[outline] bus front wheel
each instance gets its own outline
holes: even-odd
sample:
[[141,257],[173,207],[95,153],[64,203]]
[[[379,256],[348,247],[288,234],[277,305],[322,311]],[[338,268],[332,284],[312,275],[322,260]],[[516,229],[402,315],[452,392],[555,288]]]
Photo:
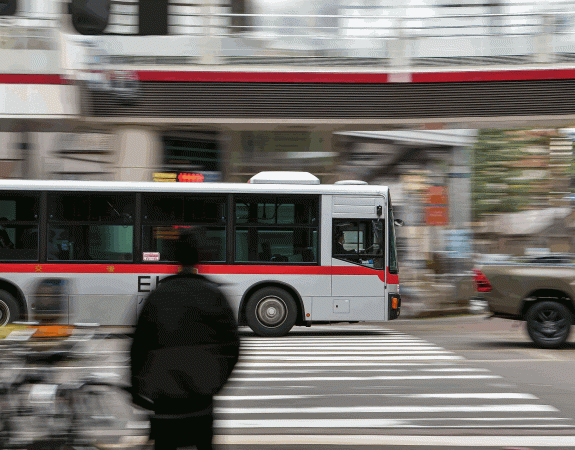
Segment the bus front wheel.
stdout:
[[295,324],[297,317],[297,309],[295,301],[291,295],[286,291],[280,288],[268,287],[257,291],[249,299],[246,306],[246,320],[248,325],[257,335],[271,337],[282,336],[288,333]]
[[19,310],[18,305],[16,301],[12,295],[6,291],[0,289],[0,327],[3,327],[16,320],[18,320],[19,314]]

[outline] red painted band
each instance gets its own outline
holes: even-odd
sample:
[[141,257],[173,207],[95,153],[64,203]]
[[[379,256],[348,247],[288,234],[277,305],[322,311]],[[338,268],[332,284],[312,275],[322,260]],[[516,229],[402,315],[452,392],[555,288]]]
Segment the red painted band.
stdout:
[[438,72],[412,73],[412,83],[429,83],[452,82],[479,82],[502,81],[518,81],[541,80],[575,79],[575,69],[545,69],[535,70],[509,70],[485,71]]
[[[530,70],[465,71],[457,72],[407,72],[403,74],[395,74],[391,77],[386,73],[342,73],[320,72],[225,72],[213,71],[209,72],[201,71],[138,71],[138,78],[142,81],[189,82],[284,83],[337,83],[376,84],[389,83],[403,75],[412,83],[479,82],[575,79],[575,69],[534,69]],[[69,84],[68,80],[60,75],[54,74],[5,74],[0,74],[0,84],[37,84],[56,85]]]
[[463,71],[457,72],[410,72],[393,74],[383,73],[351,73],[319,72],[246,72],[194,71],[138,71],[138,77],[140,81],[181,82],[254,83],[352,83],[362,84],[371,83],[379,84],[393,82],[398,79],[404,79],[412,83],[476,82],[503,81],[546,80],[575,79],[575,69],[534,69],[530,70]]
[[[47,263],[43,264],[25,263],[2,263],[0,267],[0,273],[85,273],[148,274],[173,274],[178,272],[178,265],[160,264],[91,264]],[[314,266],[280,265],[206,265],[197,266],[199,273],[204,274],[225,274],[259,275],[377,275],[383,282],[385,279],[385,271],[376,270],[360,266]],[[392,278],[396,281],[393,284],[398,284],[398,276],[387,273],[388,279]]]
[[387,269],[387,283],[390,284],[399,284],[399,275],[397,274],[391,274],[389,271],[389,266]]
[[0,84],[36,84],[57,85],[66,84],[69,82],[65,78],[60,75],[54,74],[12,74],[0,73]]
[[209,72],[199,71],[138,71],[138,77],[140,81],[186,82],[220,82],[265,83],[383,83],[387,82],[387,74],[383,73],[333,73],[311,72],[225,72],[213,71]]

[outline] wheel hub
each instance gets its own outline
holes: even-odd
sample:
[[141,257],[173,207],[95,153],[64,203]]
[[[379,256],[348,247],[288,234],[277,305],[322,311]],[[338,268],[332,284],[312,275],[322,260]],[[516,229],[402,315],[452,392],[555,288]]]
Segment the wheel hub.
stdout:
[[8,307],[5,303],[1,302],[0,303],[0,326],[4,326],[7,325],[10,319],[10,311]]
[[262,299],[258,306],[256,311],[258,320],[266,326],[271,326],[273,327],[278,326],[285,321],[287,314],[287,309],[282,300],[276,297],[269,297]]
[[542,325],[542,332],[545,334],[553,334],[556,332],[558,328],[556,323],[551,321],[544,321]]

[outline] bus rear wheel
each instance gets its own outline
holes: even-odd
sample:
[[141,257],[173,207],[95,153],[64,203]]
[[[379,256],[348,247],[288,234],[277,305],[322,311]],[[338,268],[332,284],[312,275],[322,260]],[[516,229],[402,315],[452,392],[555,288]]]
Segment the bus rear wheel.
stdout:
[[19,310],[18,305],[15,299],[11,294],[4,290],[0,290],[0,327],[3,327],[16,320],[18,320],[19,314]]
[[297,307],[294,299],[288,292],[281,288],[270,287],[259,290],[252,295],[248,301],[246,307],[246,321],[250,328],[259,336],[275,337],[282,336],[288,333],[295,324],[297,317]]

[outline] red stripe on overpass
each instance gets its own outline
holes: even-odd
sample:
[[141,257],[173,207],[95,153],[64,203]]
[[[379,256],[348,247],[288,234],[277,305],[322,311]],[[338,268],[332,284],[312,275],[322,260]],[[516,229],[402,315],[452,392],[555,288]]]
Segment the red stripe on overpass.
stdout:
[[346,83],[370,84],[385,83],[419,83],[468,82],[511,81],[575,79],[575,68],[573,69],[547,69],[475,71],[427,72],[368,73],[328,72],[279,72],[189,71],[138,71],[138,78],[142,81],[174,82],[259,83],[329,83],[333,84]]
[[0,84],[33,84],[56,85],[67,84],[70,82],[59,74],[14,74],[0,73]]

